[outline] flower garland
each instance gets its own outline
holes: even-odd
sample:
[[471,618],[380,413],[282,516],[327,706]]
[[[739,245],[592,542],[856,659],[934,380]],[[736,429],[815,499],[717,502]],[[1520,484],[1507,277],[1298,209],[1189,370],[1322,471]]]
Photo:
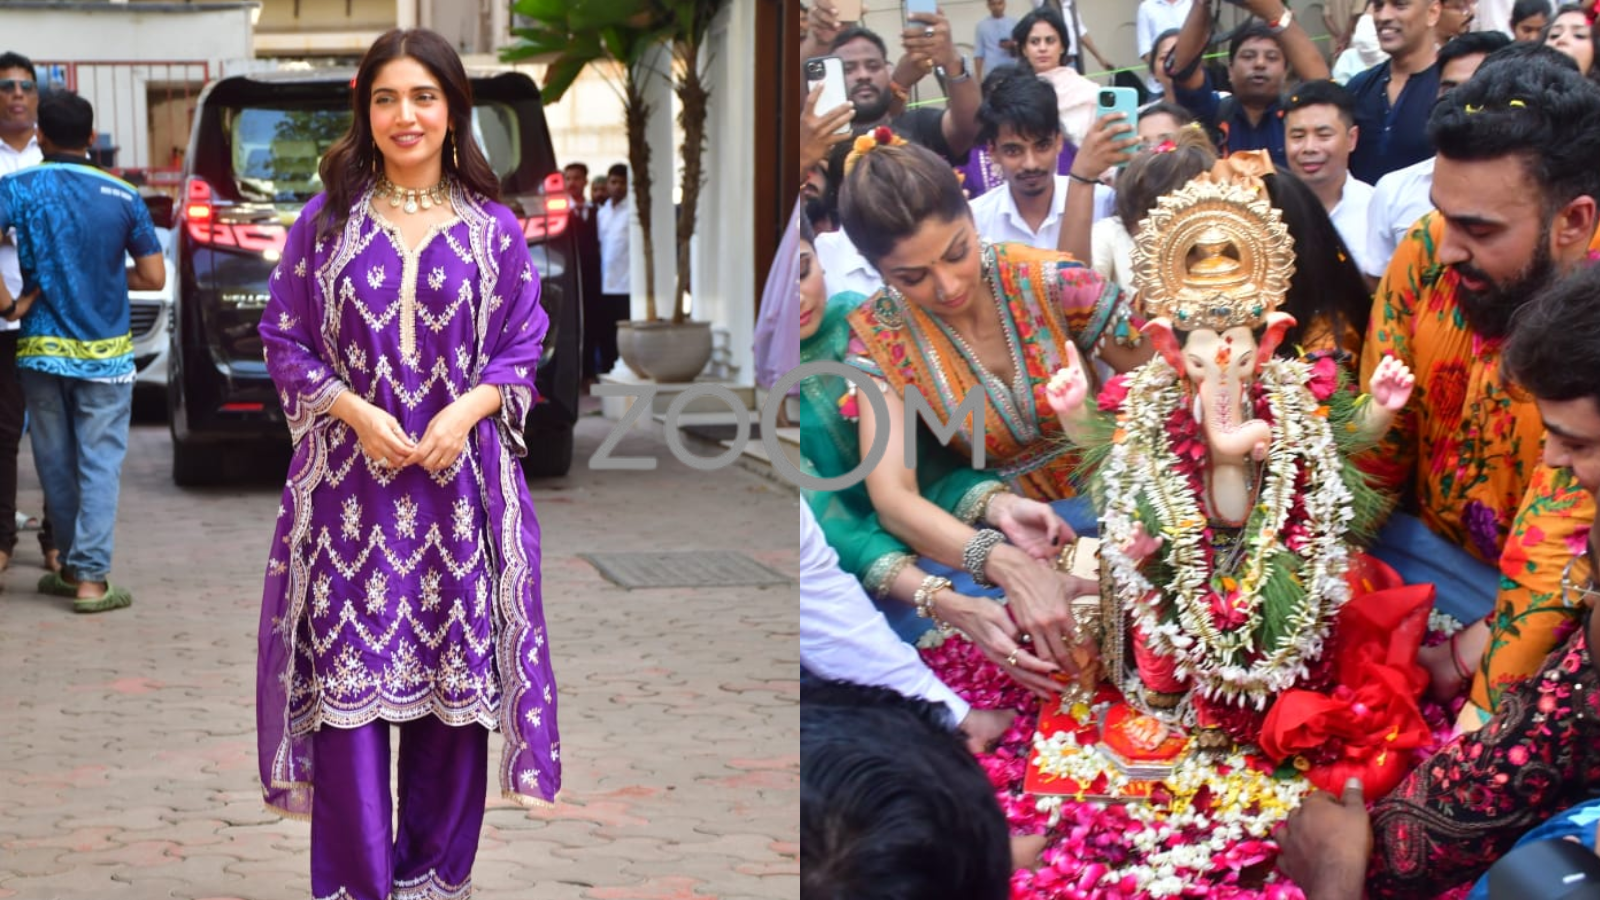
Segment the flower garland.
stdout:
[[[1193,804],[1172,814],[1158,806],[1030,795],[1023,790],[1030,750],[1037,739],[1038,701],[966,640],[947,640],[922,651],[923,658],[944,683],[978,708],[1018,709],[1019,715],[993,752],[978,756],[1014,835],[1045,835],[1047,842],[1036,867],[1018,869],[1012,875],[1012,900],[1135,900],[1176,896],[1205,897],[1209,900],[1304,900],[1298,888],[1278,874],[1261,875],[1278,851],[1269,834],[1273,825],[1299,803],[1299,798],[1274,792],[1267,801],[1266,784],[1241,774],[1231,783],[1228,773],[1182,770],[1173,777],[1179,793],[1195,787]],[[1422,708],[1434,735],[1433,745],[1418,750],[1419,760],[1452,738],[1453,714],[1428,702]],[[1222,786],[1214,796],[1239,800],[1254,796],[1274,808],[1253,808],[1237,803],[1209,804],[1210,791],[1198,791],[1198,784]],[[1084,752],[1088,763],[1060,762],[1063,767],[1085,766],[1081,773],[1088,776],[1099,754]]]
[[[1302,778],[1280,779],[1254,768],[1244,756],[1235,754],[1217,762],[1191,755],[1160,785],[1171,797],[1165,804],[1135,802],[1126,806],[1130,835],[1133,862],[1125,866],[1097,866],[1098,880],[1077,886],[1095,897],[1095,888],[1114,888],[1118,893],[1165,897],[1177,896],[1191,890],[1196,874],[1229,869],[1237,870],[1269,859],[1277,849],[1270,841],[1271,833],[1313,788]],[[1062,732],[1048,738],[1036,734],[1034,746],[1043,769],[1060,772],[1084,784],[1106,777],[1106,796],[1120,797],[1127,782],[1117,769],[1092,749],[1079,746],[1072,733]],[[1069,798],[1049,795],[1036,800],[1040,812],[1048,812],[1052,829],[1060,823]]]
[[[1132,374],[1118,419],[1120,434],[1096,475],[1104,502],[1102,549],[1119,602],[1128,609],[1156,652],[1173,657],[1178,675],[1192,680],[1203,697],[1264,709],[1273,696],[1307,677],[1309,661],[1318,659],[1335,615],[1350,595],[1344,579],[1353,496],[1343,477],[1345,467],[1323,406],[1309,388],[1313,366],[1296,360],[1274,359],[1266,362],[1255,390],[1266,406],[1272,434],[1259,501],[1239,537],[1250,544],[1241,573],[1216,572],[1207,520],[1190,477],[1194,465],[1175,452],[1168,425],[1183,407],[1184,391],[1175,370],[1158,360]],[[1165,542],[1158,554],[1172,576],[1163,589],[1151,583],[1140,562],[1124,553],[1147,509]],[[1276,621],[1276,642],[1264,627],[1269,615]]]

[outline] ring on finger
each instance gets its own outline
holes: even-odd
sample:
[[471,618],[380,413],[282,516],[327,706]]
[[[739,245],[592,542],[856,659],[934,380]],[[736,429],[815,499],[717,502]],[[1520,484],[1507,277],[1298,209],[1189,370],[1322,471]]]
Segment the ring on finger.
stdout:
[[1024,644],[1030,643],[1032,640],[1030,633],[1022,632],[1018,639],[1019,643]]
[[1015,667],[1018,663],[1018,655],[1020,652],[1020,648],[1015,648],[1008,656],[1006,662],[1008,666]]
[[923,34],[927,37],[933,37],[935,34],[935,29],[932,27],[926,27]]

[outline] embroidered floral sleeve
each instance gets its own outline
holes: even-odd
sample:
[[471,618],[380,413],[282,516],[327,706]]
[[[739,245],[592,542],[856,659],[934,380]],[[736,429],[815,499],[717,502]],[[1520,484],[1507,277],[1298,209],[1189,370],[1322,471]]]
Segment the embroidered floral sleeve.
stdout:
[[316,285],[315,220],[326,198],[321,194],[308,203],[288,233],[283,254],[269,279],[269,298],[259,325],[268,372],[274,383],[293,439],[297,442],[348,387],[328,362],[331,353],[324,340],[323,301]]
[[1600,675],[1596,672],[1581,628],[1558,651],[1548,656],[1536,675],[1505,692],[1500,711],[1481,730],[1463,735],[1418,766],[1395,791],[1372,805],[1373,853],[1368,872],[1367,896],[1374,898],[1428,898],[1478,877],[1531,827],[1589,795],[1589,788],[1600,780]]
[[1584,550],[1595,511],[1594,503],[1568,470],[1557,470],[1541,465],[1536,468],[1500,558],[1501,580],[1494,615],[1490,618],[1491,636],[1472,686],[1471,701],[1485,714],[1495,712],[1505,692],[1537,671],[1548,654],[1563,640],[1583,610],[1564,605],[1559,582],[1566,563]]
[[[1399,246],[1376,291],[1361,359],[1359,384],[1367,385],[1380,360],[1393,355],[1415,371],[1417,366],[1410,343],[1419,307],[1425,304],[1437,278],[1438,263],[1434,260],[1432,229],[1425,225],[1432,218],[1430,214],[1423,219],[1423,227],[1415,228]],[[1390,430],[1377,447],[1360,457],[1360,466],[1378,481],[1378,487],[1391,491],[1400,491],[1414,472],[1417,456],[1418,426],[1416,410],[1426,387],[1419,384],[1406,409],[1396,416]]]
[[484,278],[491,293],[485,299],[485,357],[479,383],[497,385],[501,394],[501,408],[495,419],[502,440],[516,457],[527,455],[524,433],[526,417],[538,398],[535,380],[543,343],[550,321],[540,302],[541,282],[523,237],[508,209],[496,206],[487,230],[489,257],[495,261],[496,270]]

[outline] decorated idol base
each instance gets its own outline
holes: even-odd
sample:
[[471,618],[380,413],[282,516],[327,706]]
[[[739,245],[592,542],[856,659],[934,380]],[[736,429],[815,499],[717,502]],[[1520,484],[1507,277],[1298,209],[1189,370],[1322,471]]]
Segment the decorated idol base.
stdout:
[[[1279,772],[1257,755],[1203,753],[1165,743],[1144,756],[1170,756],[1171,772],[1158,778],[1130,776],[1124,767],[1157,763],[1156,759],[1120,759],[1100,736],[1107,722],[1118,723],[1117,715],[1137,714],[1113,687],[1102,686],[1090,702],[1079,705],[1041,704],[966,641],[956,637],[922,652],[940,678],[977,707],[1016,709],[1020,713],[993,753],[979,756],[1014,836],[1043,836],[1044,848],[1035,867],[1015,870],[1011,900],[1141,900],[1145,898],[1202,897],[1224,900],[1295,900],[1302,892],[1273,870],[1278,850],[1271,833],[1312,788],[1291,768]],[[1423,708],[1438,745],[1449,739],[1451,713],[1428,704]]]

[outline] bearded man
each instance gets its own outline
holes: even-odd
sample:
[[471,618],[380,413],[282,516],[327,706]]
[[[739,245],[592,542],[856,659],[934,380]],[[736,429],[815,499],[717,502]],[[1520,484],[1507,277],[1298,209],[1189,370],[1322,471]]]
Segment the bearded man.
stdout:
[[1361,366],[1363,384],[1384,356],[1396,356],[1415,371],[1418,382],[1406,409],[1364,466],[1402,497],[1403,509],[1387,525],[1373,551],[1411,581],[1436,583],[1439,607],[1462,621],[1479,623],[1424,657],[1439,697],[1453,695],[1467,679],[1473,686],[1459,725],[1476,728],[1494,711],[1503,692],[1535,671],[1577,613],[1561,600],[1562,567],[1584,543],[1595,504],[1567,470],[1540,463],[1545,429],[1533,400],[1508,387],[1501,375],[1501,350],[1517,311],[1556,276],[1600,255],[1596,231],[1600,169],[1600,89],[1563,63],[1525,52],[1491,54],[1472,78],[1439,100],[1428,126],[1438,152],[1431,192],[1434,211],[1419,219],[1392,259],[1376,294]]

